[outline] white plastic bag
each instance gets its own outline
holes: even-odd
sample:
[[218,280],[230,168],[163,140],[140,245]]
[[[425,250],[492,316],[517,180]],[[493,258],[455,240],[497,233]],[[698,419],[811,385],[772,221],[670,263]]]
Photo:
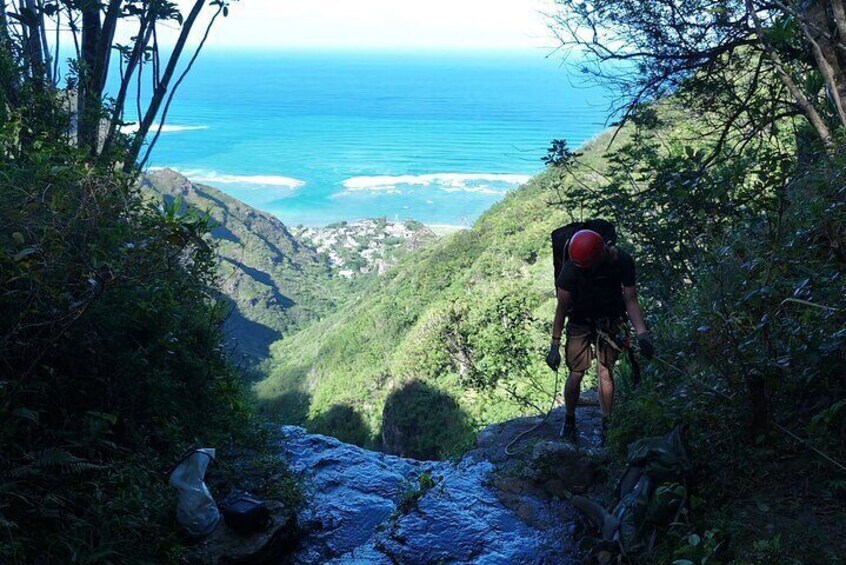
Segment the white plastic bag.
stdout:
[[204,481],[204,477],[209,464],[215,458],[215,448],[203,448],[193,451],[182,459],[170,473],[169,483],[178,490],[177,520],[189,535],[196,537],[204,537],[214,531],[221,518],[218,508]]

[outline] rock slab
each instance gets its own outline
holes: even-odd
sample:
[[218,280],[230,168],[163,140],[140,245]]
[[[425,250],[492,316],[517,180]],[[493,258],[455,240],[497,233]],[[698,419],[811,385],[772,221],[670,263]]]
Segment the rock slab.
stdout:
[[[310,530],[288,561],[294,564],[418,564],[443,563],[488,565],[523,564],[565,564],[582,562],[573,536],[576,512],[566,500],[537,486],[538,467],[544,467],[564,486],[586,491],[599,475],[591,441],[584,440],[579,448],[563,445],[551,437],[561,415],[556,415],[520,456],[509,456],[496,436],[505,440],[518,430],[528,429],[538,420],[529,418],[518,421],[509,428],[494,429],[480,435],[478,447],[458,461],[418,461],[365,450],[331,438],[307,433],[303,428],[284,426],[283,452],[291,467],[305,478],[310,501],[300,520]],[[589,425],[599,418],[593,413],[584,422]]]

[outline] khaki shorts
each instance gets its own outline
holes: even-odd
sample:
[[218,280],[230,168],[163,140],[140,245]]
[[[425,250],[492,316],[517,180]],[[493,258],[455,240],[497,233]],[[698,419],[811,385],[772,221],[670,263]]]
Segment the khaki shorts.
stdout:
[[[596,350],[598,345],[600,364],[606,367],[613,367],[619,355],[618,351],[604,339],[597,339],[596,325],[592,323],[576,323],[568,322],[566,329],[566,362],[568,369],[572,372],[583,372],[587,370],[596,355]],[[612,335],[621,331],[619,323],[616,323],[613,331],[607,332]]]

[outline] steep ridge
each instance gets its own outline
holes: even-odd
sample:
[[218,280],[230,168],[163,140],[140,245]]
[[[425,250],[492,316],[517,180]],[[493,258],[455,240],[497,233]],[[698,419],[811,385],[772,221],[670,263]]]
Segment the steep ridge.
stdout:
[[253,208],[212,187],[193,183],[185,177],[166,168],[144,175],[141,187],[168,200],[181,198],[185,205],[209,212],[216,225],[211,234],[218,244],[219,270],[222,292],[232,303],[232,311],[225,324],[226,335],[237,345],[237,351],[246,355],[252,360],[259,360],[267,354],[269,344],[291,330],[329,311],[335,306],[337,294],[329,289],[333,273],[327,261],[312,248],[301,243],[278,218]]
[[[472,228],[452,235],[405,258],[332,315],[272,346],[271,359],[263,366],[269,376],[255,387],[264,409],[288,421],[359,444],[380,445],[385,434],[397,427],[395,422],[383,422],[383,413],[408,415],[407,443],[393,446],[392,452],[421,457],[445,456],[456,448],[455,437],[472,442],[472,428],[520,415],[524,410],[499,388],[484,393],[468,392],[465,383],[486,374],[501,374],[513,379],[514,391],[538,404],[548,405],[554,378],[542,362],[554,300],[549,242],[549,231],[571,220],[568,212],[552,205],[556,172],[547,170],[488,210]],[[508,345],[512,338],[527,341],[538,354],[526,359],[508,358]],[[598,159],[608,140],[603,135],[583,149],[586,159]],[[444,409],[432,410],[432,398],[441,398],[451,415],[443,418]]]

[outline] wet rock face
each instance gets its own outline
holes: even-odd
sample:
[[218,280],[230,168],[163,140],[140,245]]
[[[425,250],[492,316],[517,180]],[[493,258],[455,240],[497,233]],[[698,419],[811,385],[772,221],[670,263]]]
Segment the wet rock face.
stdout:
[[394,517],[363,547],[340,559],[338,563],[353,562],[357,559],[366,560],[381,554],[379,562],[416,564],[431,563],[466,563],[529,564],[578,562],[577,556],[568,543],[570,523],[555,520],[544,504],[541,509],[552,528],[545,529],[533,526],[501,501],[496,490],[488,481],[494,468],[489,462],[463,462],[457,465],[446,465],[434,486],[406,513]]
[[[294,470],[302,473],[310,492],[310,505],[299,521],[311,530],[290,560],[295,564],[400,563],[409,565],[435,563],[486,564],[554,564],[581,563],[573,536],[575,509],[561,497],[544,490],[539,468],[566,486],[582,485],[586,491],[599,472],[588,440],[578,449],[556,442],[558,424],[553,418],[538,430],[540,436],[528,437],[519,455],[509,455],[504,448],[516,430],[528,429],[540,420],[527,418],[480,436],[480,445],[458,462],[424,462],[368,451],[327,437],[309,434],[301,428],[285,427],[284,453]],[[591,418],[579,425],[591,425]]]
[[294,471],[303,474],[311,500],[309,506],[300,518],[301,523],[312,530],[303,542],[293,561],[301,564],[323,563],[352,551],[366,543],[373,535],[377,528],[387,520],[395,509],[405,484],[426,470],[427,466],[420,462],[368,451],[325,436],[308,434],[303,428],[285,427],[285,455]]

